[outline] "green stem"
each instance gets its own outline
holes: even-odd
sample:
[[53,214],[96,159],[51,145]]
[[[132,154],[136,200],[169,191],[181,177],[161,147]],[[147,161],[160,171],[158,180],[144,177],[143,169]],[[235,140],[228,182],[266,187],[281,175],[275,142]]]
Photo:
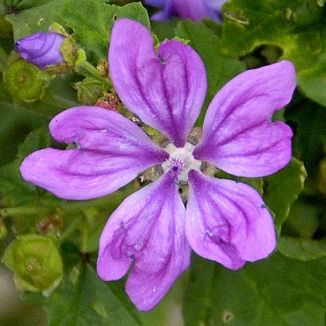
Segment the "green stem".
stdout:
[[74,67],[74,70],[78,73],[86,77],[89,77],[94,78],[103,82],[104,80],[104,79],[99,72],[95,67],[85,60],[82,61],[77,63],[76,63]]
[[0,209],[0,215],[1,217],[5,217],[19,215],[32,215],[40,212],[40,208],[34,207],[28,207],[24,206],[22,207],[18,207],[4,208]]
[[75,68],[76,72],[86,77],[91,77],[102,80],[102,77],[97,69],[93,66],[87,61],[82,61],[75,65]]
[[81,61],[77,63],[75,63],[74,68],[75,72],[84,76],[85,77],[91,78],[100,81],[104,90],[107,91],[112,87],[111,83],[108,77],[103,77],[96,68],[85,60],[86,61]]

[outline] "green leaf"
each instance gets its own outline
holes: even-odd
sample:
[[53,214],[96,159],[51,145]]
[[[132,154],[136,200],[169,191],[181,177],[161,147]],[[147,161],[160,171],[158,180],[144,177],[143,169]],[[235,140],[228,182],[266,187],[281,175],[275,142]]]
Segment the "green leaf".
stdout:
[[[76,1],[70,0],[64,7],[62,13],[65,18],[65,24],[74,30],[74,36],[79,44],[84,48],[91,58],[106,58],[108,50],[108,42],[111,29],[115,19],[119,17],[128,17],[142,22],[144,25],[149,26],[149,18],[147,12],[140,2],[136,3],[128,4],[122,7],[105,4],[105,1],[87,0],[78,4],[78,10],[76,10]],[[92,16],[92,20],[88,18]]]
[[206,261],[196,258],[193,262],[191,270],[189,284],[186,292],[184,305],[185,325],[190,326],[212,325],[259,326],[295,326],[299,325],[306,326],[324,326],[325,320],[325,302],[326,281],[324,274],[326,266],[326,258],[304,263],[287,258],[276,253],[270,259],[253,264],[249,264],[244,268],[238,271],[230,271],[215,263]]
[[294,152],[296,157],[303,161],[306,169],[310,178],[314,178],[318,173],[318,168],[320,160],[324,158],[324,147],[326,144],[326,130],[325,126],[326,116],[326,112],[324,108],[304,98],[298,97],[287,111],[285,115],[287,120],[291,121],[296,127],[296,136],[294,140]]
[[317,1],[304,0],[300,1],[294,0],[279,0],[281,1],[267,0],[250,1],[242,0],[229,0],[223,8],[224,14],[224,21],[222,41],[223,49],[228,53],[235,55],[245,55],[252,51],[257,47],[264,44],[269,44],[276,45],[282,48],[284,52],[283,57],[292,60],[298,69],[309,68],[314,63],[322,48],[320,31],[323,24],[323,8],[319,5]]
[[320,104],[326,107],[326,91],[325,93],[326,85],[326,55],[324,53],[323,58],[309,68],[299,72],[298,77],[298,82],[302,91],[306,96]]
[[135,318],[135,311],[130,312],[128,307],[121,302],[119,297],[115,295],[108,284],[98,278],[91,266],[87,265],[83,265],[80,271],[76,284],[74,284],[67,278],[64,279],[58,290],[53,293],[49,300],[45,304],[45,308],[48,315],[48,326],[61,326],[111,325],[127,326],[140,325],[138,318]]
[[48,146],[50,142],[48,133],[46,129],[41,129],[31,133],[25,140],[23,144],[19,148],[19,154],[16,160],[0,169],[0,181],[1,185],[0,192],[2,195],[2,200],[6,207],[21,205],[27,202],[34,201],[38,196],[35,188],[22,179],[19,171],[19,167],[21,162],[26,155],[37,149]]
[[178,20],[173,20],[169,21],[151,21],[151,29],[154,34],[159,40],[163,42],[166,39],[172,39],[175,35],[175,29],[178,23]]
[[304,261],[312,260],[320,258],[326,256],[326,241],[320,241],[309,239],[304,239],[288,237],[281,237],[279,242],[278,249],[283,255],[288,257]]
[[140,2],[132,3],[130,3],[120,7],[118,6],[114,6],[114,7],[117,11],[116,17],[113,18],[121,18],[126,17],[131,19],[136,20],[148,27],[150,27],[150,22],[147,10],[144,8]]
[[[298,86],[308,97],[321,104],[326,106],[326,99],[324,90],[326,86],[325,64],[325,54],[326,48],[324,18],[324,1],[296,0],[282,0],[278,1],[268,0],[261,0],[253,2],[242,0],[229,0],[224,7],[224,21],[222,41],[223,48],[225,52],[233,55],[244,56],[258,48],[267,45],[280,48],[282,58],[291,60],[295,65],[298,72]],[[275,62],[279,56],[272,58],[270,62]]]
[[279,229],[286,219],[289,213],[291,207],[294,202],[297,198],[299,194],[302,190],[304,186],[304,182],[307,175],[303,164],[298,160],[294,158],[284,169],[277,173],[264,179],[265,184],[264,195],[265,202],[275,215],[276,225]]
[[60,20],[60,15],[63,5],[67,1],[63,0],[56,1],[50,1],[44,2],[38,6],[32,7],[23,7],[21,11],[17,13],[6,16],[6,19],[11,23],[13,27],[14,37],[15,41],[24,36],[31,34],[35,32],[40,31],[48,32],[48,28],[52,22],[56,22],[57,19]]
[[297,200],[292,206],[289,213],[288,217],[285,223],[282,228],[282,234],[284,234],[308,239],[313,237],[318,229],[319,223],[319,215],[322,208],[314,202],[309,201],[306,197],[302,197]]
[[28,110],[20,105],[14,104],[9,101],[11,101],[10,97],[3,88],[3,85],[0,81],[0,117],[1,115],[0,124],[0,166],[9,162],[15,158],[18,145],[23,141],[28,133],[34,129],[38,128],[47,123],[47,119],[45,117],[37,115],[35,113]]
[[[222,54],[221,42],[217,35],[209,28],[201,22],[183,21],[178,24],[175,32],[177,37],[187,40],[192,47],[199,53],[205,65],[208,79],[208,91],[205,108],[209,104],[213,97],[222,86],[236,75],[244,70],[245,66],[243,63],[233,57],[229,57]],[[203,109],[200,120],[202,121],[204,117],[204,111]]]
[[207,315],[211,305],[212,295],[212,287],[214,282],[216,266],[214,262],[208,261],[204,262],[202,259],[197,256],[193,255],[192,260],[188,283],[185,292],[183,309],[184,313],[185,325],[189,326],[202,325],[206,325],[205,320],[206,322]]
[[16,9],[18,10],[22,10],[34,7],[39,7],[37,6],[43,5],[52,1],[54,0],[22,0],[16,5]]

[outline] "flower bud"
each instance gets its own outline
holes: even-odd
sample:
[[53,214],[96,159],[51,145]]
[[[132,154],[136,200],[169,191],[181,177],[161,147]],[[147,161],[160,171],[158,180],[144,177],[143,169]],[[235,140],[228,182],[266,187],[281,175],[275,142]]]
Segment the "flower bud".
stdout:
[[31,102],[39,100],[43,96],[44,90],[46,86],[46,79],[43,72],[38,69],[33,65],[23,60],[18,60],[10,65],[4,72],[3,76],[4,84],[7,90],[13,98],[23,101],[27,102]]
[[63,266],[61,258],[57,248],[53,241],[49,238],[44,236],[33,234],[28,234],[20,237],[11,243],[6,250],[4,254],[3,261],[7,267],[11,269],[14,273],[14,279],[17,286],[22,289],[35,292],[42,292],[46,295],[58,285],[62,277],[63,271]]
[[17,51],[22,58],[37,66],[42,69],[49,65],[53,65],[63,63],[64,59],[62,54],[60,48],[66,38],[62,35],[57,33],[52,32],[48,33],[38,32],[22,38],[17,41],[15,46]]

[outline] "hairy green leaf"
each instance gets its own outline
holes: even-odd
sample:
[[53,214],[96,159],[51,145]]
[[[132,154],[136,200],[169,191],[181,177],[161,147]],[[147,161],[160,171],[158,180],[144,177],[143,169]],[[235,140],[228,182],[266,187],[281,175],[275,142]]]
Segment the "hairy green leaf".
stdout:
[[129,312],[130,307],[124,305],[111,289],[109,285],[99,279],[90,265],[83,265],[78,276],[77,283],[73,285],[70,279],[65,278],[59,288],[50,298],[45,304],[45,308],[48,315],[48,326],[65,326],[113,325],[126,326],[141,325],[138,319],[135,315],[135,311]]
[[324,275],[324,271],[326,267],[326,259],[321,259],[309,262],[301,262],[284,257],[275,253],[270,259],[253,264],[249,264],[244,268],[238,271],[230,271],[212,262],[204,261],[198,258],[193,261],[189,283],[186,293],[184,305],[185,326],[219,325],[252,326],[292,326],[296,325],[313,326],[323,326],[325,319],[325,302],[326,281]]

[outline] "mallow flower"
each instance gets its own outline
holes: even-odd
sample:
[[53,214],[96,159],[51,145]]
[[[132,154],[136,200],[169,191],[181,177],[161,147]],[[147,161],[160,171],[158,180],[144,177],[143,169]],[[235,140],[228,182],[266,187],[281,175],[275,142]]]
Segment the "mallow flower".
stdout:
[[[37,151],[26,157],[21,166],[21,173],[25,180],[46,189],[61,198],[77,200],[91,199],[111,193],[128,183],[147,169],[154,168],[159,178],[126,198],[110,217],[100,237],[97,273],[105,281],[118,280],[129,272],[126,287],[128,295],[139,310],[146,311],[151,309],[161,300],[178,276],[189,266],[191,249],[201,256],[219,263],[232,270],[237,270],[246,263],[266,258],[276,247],[276,237],[272,218],[257,190],[243,183],[204,175],[205,167],[210,165],[236,176],[259,177],[272,174],[286,165],[291,157],[291,129],[283,122],[271,120],[273,113],[287,104],[290,100],[295,87],[295,72],[293,66],[288,60],[242,73],[226,84],[214,97],[208,108],[203,125],[201,137],[198,142],[191,132],[198,117],[206,95],[207,87],[205,67],[199,55],[189,46],[176,40],[165,40],[156,51],[150,31],[139,23],[128,19],[121,19],[114,23],[108,57],[113,85],[125,106],[146,124],[156,129],[166,137],[166,143],[158,145],[139,127],[121,114],[98,107],[86,106],[70,108],[54,117],[49,126],[52,135],[58,142],[75,143],[77,148],[66,150],[48,148]],[[189,193],[187,202],[183,201],[178,190],[187,185]]]
[[222,5],[228,0],[145,0],[145,3],[151,6],[156,7],[161,9],[160,11],[152,16],[152,20],[167,20],[174,16],[178,16],[184,19],[201,20],[205,18],[210,18],[215,20],[219,22],[222,20],[222,12],[221,14]]
[[60,48],[66,38],[63,35],[53,32],[46,33],[42,32],[38,32],[33,34],[29,35],[18,40],[15,45],[15,48],[22,58],[31,63],[37,66],[42,69],[49,65],[59,64],[64,62],[63,56],[60,50]]

